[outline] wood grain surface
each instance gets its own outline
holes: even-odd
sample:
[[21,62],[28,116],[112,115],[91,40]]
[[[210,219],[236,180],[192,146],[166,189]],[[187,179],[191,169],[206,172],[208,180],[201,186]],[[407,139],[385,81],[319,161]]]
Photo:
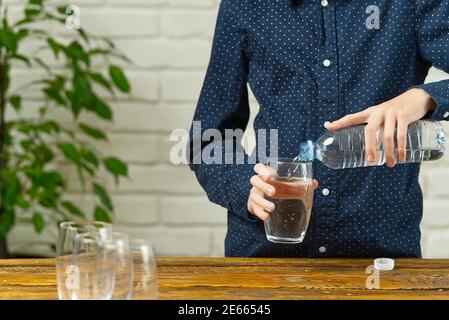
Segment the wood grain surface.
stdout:
[[[160,299],[303,299],[449,299],[449,260],[397,259],[394,271],[380,272],[380,289],[366,289],[367,274],[365,269],[373,263],[373,259],[311,259],[207,258],[158,258],[158,278]],[[0,260],[0,299],[57,299],[55,268],[55,261],[51,259],[25,259],[23,260]]]

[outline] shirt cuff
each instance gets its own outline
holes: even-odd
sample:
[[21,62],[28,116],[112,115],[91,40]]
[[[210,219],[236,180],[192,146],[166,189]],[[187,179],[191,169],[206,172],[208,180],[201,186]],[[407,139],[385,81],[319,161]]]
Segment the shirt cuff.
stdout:
[[425,115],[424,119],[435,120],[439,121],[444,120],[449,120],[449,80],[445,80],[437,82],[431,83],[415,86],[427,92],[436,103],[436,108],[430,111]]
[[230,176],[232,176],[232,180],[230,188],[230,201],[228,207],[230,211],[238,215],[248,221],[252,222],[256,222],[261,220],[247,210],[247,205],[250,192],[252,186],[250,182],[251,177],[255,174],[253,170],[254,165],[250,164],[242,164],[240,165],[234,165],[233,172]]

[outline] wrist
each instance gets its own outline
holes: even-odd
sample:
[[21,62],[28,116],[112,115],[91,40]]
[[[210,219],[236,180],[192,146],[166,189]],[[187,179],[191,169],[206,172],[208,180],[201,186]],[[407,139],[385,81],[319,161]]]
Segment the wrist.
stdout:
[[415,96],[418,102],[419,100],[421,104],[422,104],[424,108],[426,113],[435,109],[436,109],[436,103],[433,99],[424,89],[420,88],[414,88],[410,90],[412,91],[412,92]]

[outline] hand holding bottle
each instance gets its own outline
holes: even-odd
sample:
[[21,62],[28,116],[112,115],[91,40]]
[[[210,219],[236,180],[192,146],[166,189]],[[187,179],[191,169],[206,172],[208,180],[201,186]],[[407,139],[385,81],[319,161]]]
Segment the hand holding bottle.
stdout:
[[[348,115],[336,121],[325,124],[329,132],[359,124],[366,123],[365,132],[366,158],[368,162],[376,162],[377,152],[376,154],[377,135],[378,129],[383,127],[383,144],[386,156],[386,163],[388,167],[395,167],[395,144],[397,147],[397,157],[399,162],[404,162],[406,157],[406,145],[407,129],[409,124],[424,117],[426,113],[435,108],[435,103],[431,97],[423,90],[418,88],[414,88],[393,99],[379,105],[370,107],[363,111]],[[396,130],[397,141],[394,140]]]

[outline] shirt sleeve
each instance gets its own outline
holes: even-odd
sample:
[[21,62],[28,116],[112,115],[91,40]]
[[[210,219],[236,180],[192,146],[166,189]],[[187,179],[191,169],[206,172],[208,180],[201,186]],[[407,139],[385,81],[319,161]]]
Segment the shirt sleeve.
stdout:
[[[227,137],[226,132],[243,132],[248,124],[250,111],[248,99],[247,80],[248,67],[245,55],[246,34],[239,25],[239,21],[235,13],[233,0],[222,0],[219,10],[209,65],[196,109],[190,134],[190,153],[189,165],[196,175],[197,179],[208,195],[209,200],[250,221],[258,221],[247,210],[247,203],[251,186],[250,179],[253,174],[253,165],[249,165],[249,157],[244,153],[240,140],[234,135]],[[243,162],[236,154],[229,149],[237,149],[243,157]],[[215,133],[221,133],[218,138]],[[235,163],[239,160],[243,164]],[[210,163],[213,159],[215,163]]]
[[[417,20],[417,34],[420,53],[424,59],[435,67],[449,73],[449,0],[416,0]],[[443,80],[437,82],[420,85],[418,87],[423,89],[432,97],[436,104],[436,108],[425,117],[434,120],[449,120],[449,80]]]

